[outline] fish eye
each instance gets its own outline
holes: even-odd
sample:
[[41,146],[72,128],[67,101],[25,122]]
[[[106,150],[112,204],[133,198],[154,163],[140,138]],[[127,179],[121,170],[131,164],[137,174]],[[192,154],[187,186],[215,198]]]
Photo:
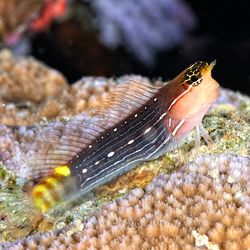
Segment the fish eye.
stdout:
[[185,73],[184,78],[184,82],[192,86],[196,86],[200,84],[202,80],[202,70],[206,67],[210,65],[207,62],[203,61],[199,61],[189,66]]

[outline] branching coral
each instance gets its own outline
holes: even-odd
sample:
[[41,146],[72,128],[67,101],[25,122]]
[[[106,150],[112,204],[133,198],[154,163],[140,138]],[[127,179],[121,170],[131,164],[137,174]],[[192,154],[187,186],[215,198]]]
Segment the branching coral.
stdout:
[[180,171],[167,175],[162,175],[158,177],[147,187],[145,191],[139,188],[133,190],[125,197],[106,205],[98,212],[84,223],[73,224],[68,228],[59,232],[39,234],[13,244],[5,244],[1,246],[11,249],[35,249],[39,248],[62,249],[87,249],[92,248],[113,249],[119,248],[134,249],[147,249],[151,248],[160,249],[193,249],[198,246],[202,249],[248,249],[250,245],[250,188],[249,184],[250,178],[250,159],[236,156],[218,155],[202,157],[184,167]]

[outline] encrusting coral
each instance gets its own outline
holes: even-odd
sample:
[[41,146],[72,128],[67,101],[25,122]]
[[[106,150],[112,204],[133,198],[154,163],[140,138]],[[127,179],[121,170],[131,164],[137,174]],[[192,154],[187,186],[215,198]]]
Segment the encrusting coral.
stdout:
[[57,232],[43,233],[32,236],[14,243],[1,245],[9,249],[41,249],[45,248],[56,249],[114,249],[118,248],[135,249],[149,249],[153,247],[157,249],[236,249],[250,249],[250,243],[250,166],[250,159],[246,157],[219,155],[209,155],[197,159],[183,167],[178,171],[169,175],[160,175],[144,190],[140,188],[134,189],[126,196],[103,206],[101,210],[97,212],[84,223],[74,222],[65,229]]
[[[52,229],[48,232],[35,234],[13,243],[2,243],[0,247],[8,249],[47,249],[76,249],[95,248],[112,249],[125,246],[129,249],[147,248],[166,249],[166,245],[171,249],[230,249],[246,249],[250,247],[249,216],[249,158],[245,157],[250,155],[250,101],[248,97],[226,90],[222,89],[221,96],[205,118],[203,122],[214,142],[210,147],[202,143],[199,152],[200,158],[175,172],[171,171],[178,169],[191,159],[195,159],[194,140],[194,135],[190,134],[181,149],[176,150],[160,159],[146,163],[96,191],[90,201],[80,203],[75,207],[53,222]],[[28,162],[31,155],[35,153],[39,146],[38,140],[43,131],[43,126],[55,119],[62,121],[72,118],[79,112],[84,120],[84,113],[103,104],[103,100],[114,86],[131,78],[148,81],[148,79],[137,76],[126,76],[115,79],[86,77],[71,86],[67,85],[63,76],[32,59],[15,57],[7,53],[7,57],[11,58],[12,64],[20,60],[24,62],[18,65],[23,73],[23,78],[29,79],[30,90],[24,99],[17,98],[14,93],[8,97],[0,95],[0,123],[9,125],[0,125],[0,187],[21,185],[29,175],[30,168]],[[50,95],[51,91],[46,91],[46,79],[50,82],[54,79],[50,74],[55,74],[62,80],[61,84],[55,84],[55,95]],[[40,75],[40,81],[33,84],[36,79],[35,74],[31,73],[29,78],[29,69],[43,67],[47,74]],[[9,241],[14,239],[4,236],[5,219],[0,217],[0,241]],[[38,84],[41,89],[42,97],[35,99],[29,94],[35,91]],[[9,85],[6,94],[19,82],[12,76],[13,85]],[[144,192],[143,188],[159,173],[163,173],[152,182]],[[143,187],[132,190],[125,198],[115,199],[136,187]],[[108,201],[112,203],[105,205],[91,217],[94,211]],[[203,155],[220,153],[235,154],[235,156],[223,155]],[[8,72],[3,73],[0,60],[0,78]],[[30,60],[30,66],[27,66],[26,60]],[[159,81],[155,84],[163,84]],[[42,231],[39,227],[36,231]],[[31,234],[30,230],[26,235]]]

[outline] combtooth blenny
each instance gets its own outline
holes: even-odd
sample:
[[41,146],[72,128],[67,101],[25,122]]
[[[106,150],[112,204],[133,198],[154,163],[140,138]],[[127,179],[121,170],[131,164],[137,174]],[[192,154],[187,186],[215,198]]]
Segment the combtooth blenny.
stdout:
[[[20,191],[16,203],[15,209],[10,206],[0,212],[10,218],[10,224],[34,224],[45,215],[58,208],[62,202],[71,202],[93,190],[93,189],[130,170],[143,162],[154,159],[172,150],[180,144],[190,131],[196,128],[199,135],[201,133],[205,140],[209,141],[209,137],[201,123],[203,117],[211,105],[219,95],[219,84],[211,77],[211,71],[216,62],[209,63],[202,61],[198,61],[187,68],[171,81],[160,87],[153,86],[142,82],[132,81],[117,86],[104,107],[96,115],[99,119],[80,120],[66,121],[64,130],[61,130],[60,141],[53,150],[48,150],[45,154],[41,153],[33,160],[30,184]],[[9,190],[5,192],[1,190],[3,202],[13,191]],[[23,216],[29,212],[30,220],[22,221]],[[58,131],[52,129],[52,135]],[[199,145],[200,135],[196,139]]]

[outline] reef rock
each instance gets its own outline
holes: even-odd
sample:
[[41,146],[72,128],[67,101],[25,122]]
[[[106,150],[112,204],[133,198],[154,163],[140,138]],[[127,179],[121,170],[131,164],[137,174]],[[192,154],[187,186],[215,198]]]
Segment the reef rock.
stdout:
[[[82,200],[71,210],[65,212],[63,216],[54,219],[50,230],[43,232],[40,226],[34,233],[28,232],[26,236],[16,241],[9,237],[4,234],[5,220],[0,221],[0,241],[6,241],[0,245],[0,249],[84,249],[93,248],[114,249],[118,247],[133,249],[165,248],[174,249],[250,249],[250,202],[249,198],[250,168],[250,101],[249,97],[228,90],[222,89],[220,97],[202,121],[213,141],[209,148],[203,141],[199,151],[199,156],[195,155],[194,140],[194,134],[190,134],[180,149],[175,150],[159,159],[145,163],[134,170],[120,177],[115,181],[96,190],[91,200]],[[55,119],[59,121],[74,117],[80,112],[83,117],[90,110],[101,106],[104,99],[115,85],[132,78],[151,82],[140,76],[125,76],[115,79],[87,77],[68,87],[63,76],[30,58],[31,68],[42,68],[46,74],[38,76],[40,81],[36,81],[36,74],[29,76],[26,63],[21,63],[17,66],[22,74],[22,79],[31,79],[34,84],[30,84],[30,89],[20,98],[12,89],[18,87],[19,82],[18,75],[11,75],[6,67],[3,75],[10,78],[13,83],[9,84],[2,82],[5,91],[0,95],[0,125],[0,184],[3,189],[7,185],[21,186],[28,177],[30,170],[28,162],[30,155],[35,153],[39,148],[37,141],[43,130],[43,126]],[[54,79],[54,91],[48,91],[45,82],[49,79]],[[16,60],[25,60],[8,55],[13,66]],[[40,88],[40,92],[37,97],[31,97],[36,88]],[[0,72],[3,72],[2,66],[0,58]],[[159,81],[152,84],[164,84]]]
[[91,248],[114,249],[118,248],[135,249],[149,249],[153,247],[163,249],[250,249],[250,243],[250,158],[224,155],[209,155],[197,159],[183,167],[178,171],[169,175],[160,175],[144,190],[140,188],[134,189],[127,195],[103,206],[101,210],[97,212],[85,222],[74,221],[66,228],[48,233],[41,233],[13,243],[4,243],[2,247],[10,249],[40,249],[44,248],[57,249],[87,249]]

